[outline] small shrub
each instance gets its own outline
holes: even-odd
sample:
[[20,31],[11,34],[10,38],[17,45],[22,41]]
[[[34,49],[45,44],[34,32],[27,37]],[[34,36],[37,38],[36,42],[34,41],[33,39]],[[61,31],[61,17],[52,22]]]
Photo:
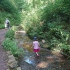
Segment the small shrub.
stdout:
[[62,52],[65,54],[70,56],[70,45],[63,44],[62,47]]
[[14,37],[14,33],[16,32],[11,29],[9,29],[6,33],[5,37],[8,38],[10,38],[12,40]]
[[6,38],[3,43],[3,47],[7,50],[11,51],[14,56],[17,57],[21,56],[23,53],[23,49],[21,47],[20,50],[17,46],[16,42],[15,41],[10,39],[11,38]]
[[0,24],[0,29],[3,29],[4,27],[4,25],[2,24]]

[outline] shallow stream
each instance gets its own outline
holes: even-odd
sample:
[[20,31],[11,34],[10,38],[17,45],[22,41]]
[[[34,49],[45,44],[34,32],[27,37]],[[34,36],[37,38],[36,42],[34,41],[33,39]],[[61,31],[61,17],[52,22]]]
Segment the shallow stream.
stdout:
[[39,53],[41,55],[38,57],[36,57],[35,53],[33,51],[32,45],[32,41],[27,38],[29,37],[24,36],[23,38],[19,37],[22,39],[17,39],[17,40],[19,44],[19,48],[20,46],[23,47],[25,55],[24,53],[23,57],[19,62],[19,64],[22,69],[23,70],[70,70],[70,59],[65,59],[67,58],[63,57],[63,55],[60,55],[62,54],[55,52],[57,53],[51,53],[53,52],[43,48],[42,47]]

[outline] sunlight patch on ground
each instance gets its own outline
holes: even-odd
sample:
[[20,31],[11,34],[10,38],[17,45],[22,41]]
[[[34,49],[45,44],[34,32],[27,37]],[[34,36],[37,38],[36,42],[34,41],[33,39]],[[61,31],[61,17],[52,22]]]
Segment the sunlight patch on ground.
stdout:
[[55,49],[52,50],[52,54],[57,55],[55,56],[60,56],[60,50],[55,48]]
[[40,68],[45,68],[49,66],[49,64],[47,62],[43,61],[41,62],[35,67]]
[[50,64],[51,63],[54,62],[53,56],[46,56],[46,58]]

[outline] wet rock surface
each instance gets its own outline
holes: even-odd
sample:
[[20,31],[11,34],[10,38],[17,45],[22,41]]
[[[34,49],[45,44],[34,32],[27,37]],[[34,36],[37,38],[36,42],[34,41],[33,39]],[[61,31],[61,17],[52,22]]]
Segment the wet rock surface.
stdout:
[[[30,54],[28,55],[23,56],[23,58],[24,59],[20,60],[20,65],[22,69],[23,70],[70,70],[70,65],[69,67],[70,63],[70,60],[65,59],[61,57],[57,57],[57,56],[50,54],[52,55],[48,54],[50,55],[44,54],[46,55],[41,55],[38,57],[35,56],[33,52],[33,54],[31,53],[32,54],[28,53]],[[39,54],[40,54],[40,53],[39,52]]]

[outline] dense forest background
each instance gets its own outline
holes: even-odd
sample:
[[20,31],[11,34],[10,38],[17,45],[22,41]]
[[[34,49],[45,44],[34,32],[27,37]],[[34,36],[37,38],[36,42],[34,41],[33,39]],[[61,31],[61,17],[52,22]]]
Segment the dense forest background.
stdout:
[[48,49],[52,49],[58,47],[59,50],[59,48],[63,50],[62,51],[68,55],[70,55],[70,7],[69,9],[70,5],[70,1],[68,0],[0,0],[0,28],[4,28],[4,22],[6,18],[10,18],[9,19],[11,23],[10,25],[12,26],[16,26],[19,25],[23,27],[23,29],[27,31],[28,36],[29,36],[32,40],[34,36],[37,36],[39,40],[44,39],[48,44],[49,42],[49,46]]

